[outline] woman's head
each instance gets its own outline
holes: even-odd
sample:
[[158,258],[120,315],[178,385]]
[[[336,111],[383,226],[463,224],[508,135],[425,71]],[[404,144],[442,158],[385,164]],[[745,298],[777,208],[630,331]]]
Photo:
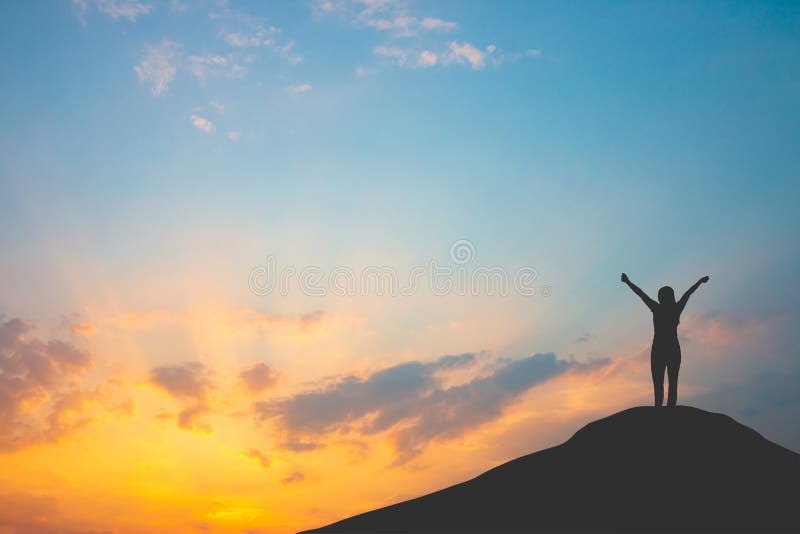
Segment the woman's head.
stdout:
[[661,304],[675,304],[675,299],[674,290],[669,286],[664,286],[659,289],[658,294],[658,299]]

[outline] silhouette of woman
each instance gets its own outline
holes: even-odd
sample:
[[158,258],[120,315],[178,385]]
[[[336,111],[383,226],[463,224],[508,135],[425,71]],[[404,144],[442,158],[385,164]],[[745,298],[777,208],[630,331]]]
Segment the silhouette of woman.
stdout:
[[637,294],[653,313],[654,335],[651,352],[651,371],[654,388],[655,402],[656,407],[662,406],[664,393],[664,374],[666,369],[669,382],[667,406],[675,406],[677,401],[677,387],[678,377],[681,361],[681,352],[677,332],[677,328],[680,321],[680,315],[687,303],[690,296],[700,285],[709,281],[709,276],[702,277],[684,293],[680,300],[676,303],[673,289],[667,285],[659,289],[657,303],[642,290],[628,279],[626,274],[622,272],[621,281],[625,283]]

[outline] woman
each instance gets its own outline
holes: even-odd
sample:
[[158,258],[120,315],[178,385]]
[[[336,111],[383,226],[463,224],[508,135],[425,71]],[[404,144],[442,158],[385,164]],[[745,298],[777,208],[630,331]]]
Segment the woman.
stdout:
[[677,387],[678,375],[681,362],[681,354],[677,331],[681,313],[686,305],[691,294],[702,284],[708,282],[709,276],[703,277],[687,290],[677,303],[673,289],[668,286],[662,287],[658,293],[659,302],[656,302],[637,286],[630,281],[626,274],[622,272],[621,281],[625,283],[637,294],[653,313],[654,335],[651,352],[651,370],[654,387],[655,406],[660,407],[663,403],[664,387],[663,385],[665,368],[669,379],[668,406],[675,406],[677,399]]

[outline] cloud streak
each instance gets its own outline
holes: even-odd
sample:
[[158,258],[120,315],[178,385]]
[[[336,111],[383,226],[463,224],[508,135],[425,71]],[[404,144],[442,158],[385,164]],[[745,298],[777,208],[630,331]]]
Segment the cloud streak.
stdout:
[[304,392],[283,400],[258,402],[253,405],[258,420],[273,419],[296,441],[304,439],[314,442],[336,432],[355,431],[365,436],[390,431],[397,453],[396,464],[404,463],[423,451],[428,443],[436,439],[451,439],[500,416],[504,408],[531,388],[568,371],[583,372],[605,364],[605,360],[582,363],[557,359],[553,353],[538,354],[518,360],[498,359],[491,363],[492,371],[462,384],[446,387],[443,379],[455,371],[473,366],[478,362],[475,352],[452,356],[444,356],[432,362],[425,363],[414,361],[399,364],[364,377],[346,376],[321,389]]

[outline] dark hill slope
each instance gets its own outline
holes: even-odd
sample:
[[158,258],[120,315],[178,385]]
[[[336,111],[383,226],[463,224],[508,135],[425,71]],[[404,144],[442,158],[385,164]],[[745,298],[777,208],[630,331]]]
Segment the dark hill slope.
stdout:
[[639,406],[586,425],[564,444],[513,460],[468,481],[431,494],[346,519],[310,532],[637,532],[800,532],[800,455],[771,442],[727,416],[688,407],[662,409]]

